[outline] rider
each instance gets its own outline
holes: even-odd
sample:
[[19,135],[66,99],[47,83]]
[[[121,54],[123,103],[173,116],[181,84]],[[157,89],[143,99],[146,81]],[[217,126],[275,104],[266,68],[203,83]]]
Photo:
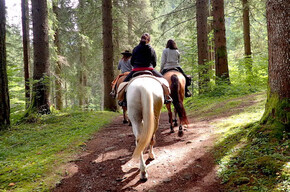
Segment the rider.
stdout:
[[132,53],[131,64],[133,67],[133,69],[123,82],[128,82],[133,76],[135,72],[140,71],[148,70],[152,72],[153,75],[157,77],[163,77],[161,73],[160,73],[154,69],[156,66],[156,55],[155,51],[149,44],[150,40],[150,36],[149,33],[144,33],[141,37],[140,43],[134,48]]
[[[153,68],[157,67],[156,66],[156,54],[154,49],[149,45],[150,41],[150,37],[149,33],[144,33],[141,37],[140,43],[134,48],[132,53],[131,64],[133,67],[132,71],[129,74],[125,79],[124,82],[128,82],[133,76],[135,72],[147,70],[151,72],[154,76],[163,78],[163,75]],[[165,103],[168,103],[172,101],[172,100],[169,95],[165,95]],[[124,102],[119,102],[119,105],[125,105],[127,101],[122,101]]]
[[131,63],[131,59],[132,53],[131,54],[129,50],[125,50],[125,51],[121,53],[123,55],[122,60],[121,58],[118,64],[118,70],[121,70],[122,73],[129,72],[131,71],[133,67],[132,67]]
[[117,87],[116,86],[117,82],[121,76],[128,75],[132,69],[133,68],[131,64],[131,60],[132,52],[131,54],[129,50],[126,50],[120,54],[124,55],[123,56],[119,61],[118,66],[118,70],[121,70],[121,74],[116,77],[112,83],[112,90],[110,94],[114,99],[116,96]]
[[190,87],[191,81],[191,77],[186,75],[182,69],[179,63],[180,61],[180,54],[177,47],[176,43],[171,39],[169,39],[167,43],[166,47],[163,51],[161,61],[161,68],[160,70],[161,74],[165,74],[168,71],[172,69],[176,69],[181,73],[182,73],[186,80],[185,93],[185,97],[189,97],[192,95],[188,88],[189,85]]

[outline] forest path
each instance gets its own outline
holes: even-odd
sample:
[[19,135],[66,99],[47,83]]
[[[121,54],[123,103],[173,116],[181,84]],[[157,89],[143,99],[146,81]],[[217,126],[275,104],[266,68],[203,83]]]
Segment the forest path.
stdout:
[[[68,165],[66,170],[67,176],[52,190],[55,192],[102,192],[137,191],[160,192],[215,192],[222,191],[222,187],[216,173],[217,167],[214,161],[212,150],[216,136],[214,132],[214,122],[218,122],[231,115],[241,112],[247,106],[254,104],[250,97],[244,99],[242,104],[238,108],[229,110],[225,113],[208,117],[202,117],[205,113],[192,116],[189,118],[190,123],[188,128],[186,128],[183,137],[178,137],[177,133],[178,127],[175,128],[175,133],[170,134],[167,112],[161,113],[160,123],[156,138],[156,144],[154,150],[156,157],[155,161],[151,161],[147,169],[149,177],[147,182],[140,182],[139,179],[140,174],[139,169],[139,163],[130,161],[132,153],[135,147],[134,136],[132,132],[132,128],[127,125],[123,125],[121,115],[117,118],[109,125],[103,128],[87,143],[85,152],[73,162]],[[145,158],[149,157],[147,153],[143,157]]]

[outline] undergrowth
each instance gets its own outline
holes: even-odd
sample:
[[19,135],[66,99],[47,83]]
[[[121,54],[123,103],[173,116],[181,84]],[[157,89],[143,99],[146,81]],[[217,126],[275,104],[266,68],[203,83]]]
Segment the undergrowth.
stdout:
[[215,122],[220,138],[217,142],[214,151],[217,162],[219,165],[219,175],[226,191],[238,192],[243,191],[268,191],[287,191],[290,187],[290,175],[289,152],[288,148],[289,144],[289,133],[287,133],[285,128],[271,125],[261,125],[259,121],[264,111],[265,95],[253,95],[250,99],[257,102],[240,113],[234,114],[226,118],[219,122]]
[[105,112],[74,112],[70,113],[56,113],[49,115],[40,117],[36,123],[30,123],[14,125],[8,130],[0,132],[0,191],[47,191],[58,179],[63,175],[62,170],[55,170],[62,164],[66,163],[87,144],[84,143],[92,137],[93,133],[97,132],[99,128],[109,123],[119,113]]
[[[250,94],[246,89],[242,88],[241,96],[234,90],[227,95],[222,94],[225,92],[217,91],[218,95],[214,91],[210,93],[186,99],[185,103],[188,114],[196,118],[211,119],[213,127],[216,127],[215,133],[219,135],[218,139],[213,150],[216,161],[219,165],[218,174],[221,179],[223,186],[223,191],[230,192],[250,192],[289,191],[290,187],[290,173],[289,132],[284,127],[277,124],[271,125],[261,125],[260,120],[264,112],[266,96],[265,92]],[[226,88],[231,90],[231,87]]]

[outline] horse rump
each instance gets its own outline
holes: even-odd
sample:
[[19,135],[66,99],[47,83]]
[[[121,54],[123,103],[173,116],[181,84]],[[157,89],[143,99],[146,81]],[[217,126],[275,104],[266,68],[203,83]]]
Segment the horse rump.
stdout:
[[174,73],[171,77],[171,87],[170,85],[171,92],[171,96],[173,100],[173,104],[176,111],[180,119],[181,124],[185,124],[188,125],[189,123],[187,118],[185,109],[181,100],[180,94],[180,85],[178,76],[175,74]]

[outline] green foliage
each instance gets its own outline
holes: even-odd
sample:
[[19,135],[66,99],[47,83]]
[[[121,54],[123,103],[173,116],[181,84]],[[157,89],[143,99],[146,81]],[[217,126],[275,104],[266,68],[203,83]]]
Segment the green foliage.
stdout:
[[[44,191],[48,189],[62,176],[61,170],[57,173],[55,171],[60,165],[69,161],[72,155],[77,153],[82,148],[85,146],[85,142],[99,129],[110,122],[118,114],[109,112],[88,112],[84,113],[80,112],[75,112],[71,113],[56,113],[51,115],[39,117],[37,123],[24,124],[13,126],[9,130],[0,132],[1,139],[0,142],[0,190],[30,191],[37,190]],[[9,186],[10,183],[14,183],[14,186]]]
[[11,113],[11,119],[13,123],[13,121],[15,116],[19,116],[24,109],[25,107],[24,83],[23,64],[22,46],[21,45],[22,40],[19,29],[17,27],[8,25],[6,29],[7,31],[6,43],[7,55],[7,69],[8,81],[10,101]]
[[288,98],[280,99],[279,95],[275,93],[270,93],[270,91],[268,91],[268,100],[266,104],[266,107],[265,112],[261,120],[262,123],[274,126],[281,127],[289,127],[290,125],[290,113],[289,111],[290,103]]
[[289,155],[288,144],[289,133],[285,132],[285,129],[280,129],[277,127],[264,126],[259,124],[259,119],[262,114],[265,100],[253,95],[252,97],[257,97],[258,104],[251,107],[240,114],[232,116],[219,124],[218,125],[218,130],[221,134],[220,138],[217,142],[214,150],[213,151],[216,155],[216,159],[220,166],[219,174],[222,179],[226,191],[282,191],[289,188],[289,166],[287,163]]
[[289,131],[284,127],[278,124],[260,125],[259,121],[263,113],[266,99],[265,92],[246,95],[241,97],[235,93],[232,95],[226,95],[221,96],[213,94],[206,94],[186,99],[185,105],[188,113],[202,119],[215,119],[213,126],[215,126],[215,133],[220,135],[212,151],[215,155],[216,160],[219,165],[218,172],[223,184],[224,191],[240,192],[241,191],[286,191],[290,188],[289,141]]

